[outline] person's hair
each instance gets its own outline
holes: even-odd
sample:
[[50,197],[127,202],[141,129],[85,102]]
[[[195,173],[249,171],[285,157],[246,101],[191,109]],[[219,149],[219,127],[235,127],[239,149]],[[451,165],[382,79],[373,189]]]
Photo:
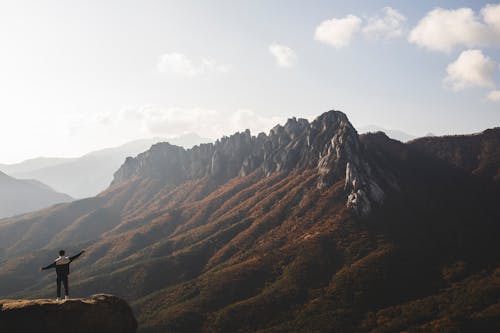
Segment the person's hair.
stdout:
[[59,253],[60,256],[62,256],[66,253],[65,252],[64,250],[60,250]]

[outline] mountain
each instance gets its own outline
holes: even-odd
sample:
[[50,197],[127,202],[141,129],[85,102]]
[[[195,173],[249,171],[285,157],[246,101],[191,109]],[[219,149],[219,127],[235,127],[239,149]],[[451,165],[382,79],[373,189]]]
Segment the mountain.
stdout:
[[489,129],[481,133],[469,135],[460,135],[437,137],[425,137],[413,140],[409,142],[411,146],[423,152],[431,155],[439,159],[447,162],[460,169],[464,170],[477,176],[486,177],[500,182],[500,127],[497,128]]
[[70,162],[75,160],[75,158],[56,158],[36,157],[38,158],[29,159],[19,163],[11,164],[0,164],[0,170],[5,173],[11,175],[16,174],[20,174],[34,171],[40,169]]
[[400,130],[394,129],[386,129],[379,126],[373,125],[370,125],[358,128],[359,133],[370,133],[383,132],[389,137],[396,140],[403,142],[407,142],[412,140],[416,138],[416,136],[406,133]]
[[55,191],[43,183],[33,180],[19,180],[0,172],[0,218],[29,212],[37,210],[59,203],[71,201],[74,200],[69,196]]
[[[117,147],[109,148],[92,152],[75,159],[37,159],[23,162],[19,164],[3,167],[3,170],[10,170],[10,175],[23,179],[36,179],[50,186],[60,192],[67,193],[73,197],[80,198],[94,196],[108,187],[113,178],[113,174],[120,166],[128,156],[134,156],[148,149],[152,144],[163,141],[168,141],[172,143],[187,147],[191,147],[202,142],[210,141],[210,139],[203,138],[193,133],[190,133],[185,135],[174,138],[166,139],[157,138],[145,139],[133,141]],[[33,168],[38,165],[40,168]]]
[[36,272],[36,268],[46,264],[61,247],[70,253],[85,247],[86,253],[72,265],[72,291],[76,297],[101,292],[116,294],[130,302],[138,318],[140,332],[441,332],[497,331],[499,325],[500,227],[499,184],[486,177],[479,177],[444,160],[378,133],[359,135],[343,113],[331,110],[312,121],[294,118],[264,134],[253,136],[247,131],[187,149],[164,143],[155,144],[147,151],[127,160],[116,172],[111,186],[97,196],[0,221],[0,297],[46,297],[54,293],[53,276]]

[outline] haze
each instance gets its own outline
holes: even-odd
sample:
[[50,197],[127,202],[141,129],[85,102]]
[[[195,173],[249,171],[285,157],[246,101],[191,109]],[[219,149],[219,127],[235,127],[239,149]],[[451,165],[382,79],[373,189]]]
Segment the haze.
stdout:
[[[249,127],[253,132],[264,131],[292,116],[312,118],[329,109],[343,110],[356,126],[376,125],[417,135],[475,132],[500,125],[500,4],[486,1],[440,1],[437,9],[435,1],[404,2],[394,1],[358,1],[354,4],[341,1],[199,1],[2,1],[0,5],[0,129],[0,162],[10,163],[38,156],[79,156],[89,151],[122,144],[127,141],[155,136],[171,137],[190,132],[213,139]],[[440,24],[446,20],[449,24],[445,30]]]

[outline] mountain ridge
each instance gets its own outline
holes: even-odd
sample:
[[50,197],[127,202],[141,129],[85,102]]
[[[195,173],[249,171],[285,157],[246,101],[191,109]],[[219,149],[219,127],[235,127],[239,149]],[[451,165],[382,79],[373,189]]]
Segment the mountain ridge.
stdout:
[[500,126],[478,133],[463,135],[449,135],[438,137],[425,137],[415,139],[407,143],[412,146],[427,154],[429,154],[447,162],[458,168],[462,169],[475,175],[492,179],[496,181],[500,181],[500,153],[498,147],[500,147]]
[[405,143],[412,140],[417,138],[417,136],[405,132],[397,129],[387,129],[383,127],[375,125],[366,125],[368,126],[363,126],[358,128],[358,132],[361,134],[369,133],[384,132],[387,136],[391,138],[402,142]]
[[75,159],[70,157],[66,158],[48,157],[44,157],[40,156],[35,158],[24,160],[18,163],[4,164],[0,164],[0,170],[5,173],[10,174],[29,172],[42,168],[53,166],[71,161]]
[[242,176],[255,172],[261,172],[267,176],[275,172],[297,169],[315,168],[322,177],[316,186],[320,188],[329,186],[345,176],[345,188],[351,190],[346,199],[347,203],[367,215],[373,202],[381,204],[384,194],[376,180],[372,177],[369,162],[363,159],[362,148],[357,137],[357,133],[344,114],[338,111],[330,111],[323,114],[310,123],[305,119],[290,118],[284,126],[278,125],[271,129],[269,136],[261,132],[258,136],[252,136],[249,130],[219,139],[213,144],[200,145],[187,150],[167,144],[156,144],[150,150],[134,158],[128,158],[115,174],[112,185],[126,180],[134,176],[141,177],[164,178],[182,181],[209,176],[217,178],[222,182],[238,176]]
[[71,201],[74,199],[63,193],[57,192],[47,185],[32,179],[22,180],[14,178],[0,171],[0,219],[41,209],[56,204]]
[[[189,133],[179,137],[168,139],[156,138],[135,140],[116,147],[107,148],[87,153],[77,158],[61,159],[43,158],[41,159],[29,160],[19,164],[0,166],[0,170],[4,169],[9,170],[11,175],[23,179],[36,179],[45,183],[57,190],[71,195],[76,198],[80,198],[93,196],[106,189],[112,180],[113,171],[115,172],[123,162],[127,156],[135,155],[146,150],[153,144],[165,140],[169,140],[175,143],[190,146],[208,140],[193,133]],[[37,168],[32,164],[40,164],[41,166]]]
[[[137,313],[141,332],[293,332],[314,331],[371,332],[464,330],[472,323],[492,330],[500,313],[494,307],[498,299],[499,226],[500,208],[495,204],[499,191],[498,184],[487,178],[479,178],[413,146],[392,140],[382,133],[358,135],[343,114],[333,112],[321,115],[309,137],[306,123],[296,119],[276,128],[272,136],[240,133],[205,148],[207,152],[197,165],[186,157],[186,150],[163,143],[151,148],[149,152],[127,161],[109,188],[97,196],[0,222],[0,294],[12,297],[46,297],[53,293],[52,278],[35,274],[31,268],[40,266],[63,246],[70,252],[84,246],[87,251],[72,270],[73,292],[78,296],[100,292],[117,294],[130,302]],[[349,194],[371,185],[363,179],[373,180],[384,192],[383,202],[373,202],[367,215],[349,204]],[[357,177],[351,177],[347,163],[361,166]],[[173,163],[170,152],[180,155],[180,166]],[[260,145],[244,145],[249,140],[260,140]],[[184,170],[183,163],[193,168]]]

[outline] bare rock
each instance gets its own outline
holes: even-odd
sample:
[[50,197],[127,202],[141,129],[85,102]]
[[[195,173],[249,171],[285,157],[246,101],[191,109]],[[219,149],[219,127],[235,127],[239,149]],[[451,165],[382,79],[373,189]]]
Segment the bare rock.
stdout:
[[19,333],[46,332],[59,333],[134,333],[137,329],[137,323],[130,307],[123,299],[110,295],[100,294],[83,299],[72,299],[64,301],[59,301],[46,299],[28,300],[0,300],[0,332]]
[[188,150],[165,143],[156,144],[148,151],[126,161],[116,173],[113,183],[119,183],[133,177],[147,177],[159,179],[174,185],[183,181],[208,176],[220,184],[234,177],[243,177],[258,171],[265,177],[277,172],[288,172],[292,170],[316,169],[318,173],[318,189],[325,189],[337,182],[345,179],[346,205],[362,215],[369,214],[374,203],[381,203],[385,195],[379,180],[372,172],[374,162],[369,160],[357,133],[345,114],[339,111],[330,111],[324,113],[311,122],[305,119],[290,118],[285,125],[276,125],[268,135],[261,133],[257,136],[252,136],[249,130],[219,139],[213,144],[203,144]]

